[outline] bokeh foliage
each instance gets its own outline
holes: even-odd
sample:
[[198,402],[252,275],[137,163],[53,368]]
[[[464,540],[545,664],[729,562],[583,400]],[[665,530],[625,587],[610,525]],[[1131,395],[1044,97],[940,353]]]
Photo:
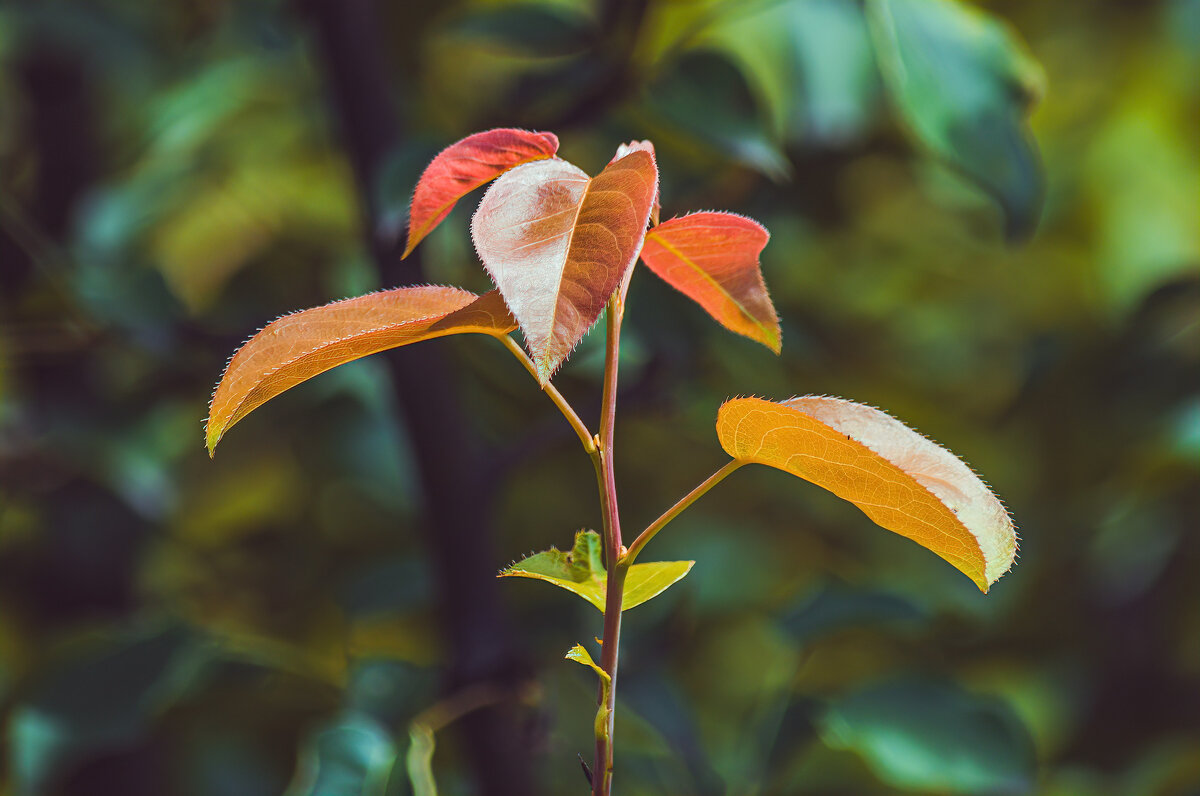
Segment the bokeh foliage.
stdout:
[[[764,467],[739,471],[658,537],[644,560],[696,560],[691,576],[625,619],[618,789],[630,793],[885,793],[1196,794],[1200,774],[1200,168],[1200,2],[856,0],[454,2],[379,4],[387,86],[404,131],[365,197],[397,241],[416,174],[441,145],[491,125],[552,129],[566,158],[595,173],[621,140],[653,138],[663,174],[664,215],[721,206],[755,217],[773,232],[762,264],[784,327],[782,357],[725,331],[648,274],[635,275],[627,317],[617,472],[626,526],[644,525],[722,462],[712,420],[725,397],[830,393],[882,406],[969,459],[1007,501],[1022,533],[1022,562],[986,596],[935,556],[873,527],[853,508]],[[442,793],[475,793],[456,717],[499,696],[445,686],[447,636],[437,610],[444,585],[431,572],[420,482],[386,360],[371,359],[320,377],[239,426],[210,463],[200,427],[210,389],[235,345],[278,314],[390,284],[362,243],[362,205],[307,8],[320,1],[178,2],[10,0],[0,7],[0,713],[4,728],[0,794],[408,793],[409,738],[438,738],[431,765]],[[493,340],[427,342],[455,361],[471,429],[499,465],[462,497],[493,506],[497,568],[600,523],[589,464],[547,400]],[[588,753],[595,694],[587,672],[560,661],[565,649],[600,632],[594,610],[543,583],[503,580],[511,633],[529,662],[516,700],[546,794],[582,791],[576,752]],[[422,245],[430,282],[488,287],[466,234],[469,200]],[[599,391],[601,335],[593,333],[555,382],[587,413]]]

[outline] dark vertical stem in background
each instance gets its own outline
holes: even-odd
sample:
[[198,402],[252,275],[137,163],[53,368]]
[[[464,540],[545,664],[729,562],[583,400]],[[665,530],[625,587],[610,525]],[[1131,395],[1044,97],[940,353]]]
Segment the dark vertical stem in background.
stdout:
[[[525,673],[502,615],[496,578],[496,557],[492,551],[485,463],[469,421],[461,407],[452,366],[437,347],[414,346],[394,352],[392,373],[397,398],[412,440],[426,500],[426,545],[436,572],[450,670],[448,687],[455,690],[477,683],[516,684]],[[374,186],[385,160],[402,143],[402,129],[389,90],[388,67],[380,38],[381,20],[374,0],[299,0],[299,7],[311,25],[321,50],[322,63],[363,199],[364,223],[371,251],[386,283],[422,281],[419,251],[405,261],[400,274],[399,243],[382,227]],[[464,735],[480,794],[534,794],[529,744],[523,741],[514,704],[504,703],[468,713],[454,727]]]
[[[34,38],[16,62],[16,74],[23,93],[29,98],[27,134],[36,156],[37,177],[28,220],[36,224],[38,234],[58,243],[66,239],[80,198],[96,177],[95,113],[89,77],[78,55],[44,38]],[[0,232],[0,288],[4,295],[16,296],[25,285],[34,266],[33,256],[6,232]],[[0,191],[10,189],[0,181]],[[5,223],[17,223],[6,217]]]

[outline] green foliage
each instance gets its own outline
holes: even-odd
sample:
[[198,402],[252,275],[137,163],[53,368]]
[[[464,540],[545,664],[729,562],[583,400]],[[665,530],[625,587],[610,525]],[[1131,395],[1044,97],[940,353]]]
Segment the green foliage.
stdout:
[[[604,611],[607,582],[607,574],[603,561],[603,545],[600,535],[593,531],[579,531],[576,535],[574,545],[570,553],[553,548],[524,558],[501,571],[500,577],[522,577],[546,581],[578,595],[602,612]],[[638,563],[628,568],[623,590],[623,611],[635,607],[657,596],[686,576],[694,565],[694,561]]]
[[886,86],[899,111],[920,142],[997,197],[1005,212],[1009,237],[1028,238],[1037,224],[1043,189],[1036,148],[1024,117],[1043,92],[1042,70],[1004,24],[954,0],[871,0],[867,6]]
[[821,735],[830,746],[857,751],[885,782],[899,788],[950,793],[980,794],[1029,792],[1035,779],[1035,763],[1032,743],[1024,727],[1010,709],[995,700],[979,698],[947,684],[923,680],[900,680],[872,686],[838,700],[828,708],[821,721]]

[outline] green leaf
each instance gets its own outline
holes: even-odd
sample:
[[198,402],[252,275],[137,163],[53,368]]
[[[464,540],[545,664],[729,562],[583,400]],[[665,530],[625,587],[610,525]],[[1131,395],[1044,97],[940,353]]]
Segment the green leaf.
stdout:
[[565,654],[565,658],[589,667],[597,674],[600,679],[601,692],[598,710],[594,720],[594,732],[597,740],[608,740],[608,722],[609,712],[608,705],[611,693],[612,683],[611,675],[594,662],[589,652],[581,644],[577,644]]
[[954,0],[871,0],[868,6],[869,19],[884,80],[898,110],[913,134],[931,151],[994,196],[1004,210],[1009,238],[1027,237],[1036,227],[1041,206],[1044,183],[1037,151],[1025,117],[1042,92],[1043,72],[1005,23]]
[[753,168],[774,181],[781,182],[790,176],[791,165],[784,153],[743,73],[724,53],[713,50],[687,52],[670,66],[650,85],[650,106],[655,116],[668,126],[704,144],[721,155]]
[[576,644],[573,648],[566,653],[565,659],[573,661],[589,667],[595,671],[595,672],[605,684],[611,683],[611,676],[606,672],[597,664],[594,661],[587,649],[580,644]]
[[[573,549],[568,553],[554,548],[525,558],[502,571],[499,577],[522,577],[543,580],[577,594],[603,612],[605,606],[607,575],[603,562],[603,547],[599,534],[593,531],[578,531]],[[691,561],[636,563],[627,572],[623,595],[623,610],[628,610],[655,597],[688,574],[695,562]]]
[[993,699],[973,695],[952,684],[920,679],[906,679],[876,685],[841,700],[830,708],[821,721],[821,736],[829,746],[856,751],[880,778],[894,787],[923,791],[976,794],[1029,792],[1034,776],[1033,744],[1026,729],[1006,705]]

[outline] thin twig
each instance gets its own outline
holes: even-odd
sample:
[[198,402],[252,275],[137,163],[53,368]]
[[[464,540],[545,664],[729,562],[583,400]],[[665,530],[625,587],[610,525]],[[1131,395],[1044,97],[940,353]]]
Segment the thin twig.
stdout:
[[[547,382],[542,389],[564,416],[579,438],[585,450],[591,455],[595,454],[597,450],[595,438],[566,399],[551,383]],[[537,380],[537,371],[535,365],[518,343],[510,336],[506,335],[500,339],[505,346],[522,364],[533,377]]]
[[632,565],[637,556],[649,541],[664,527],[693,503],[731,473],[741,467],[745,463],[734,460],[729,462],[715,472],[681,499],[650,525],[638,536],[628,550],[623,559],[623,563],[627,566]]

